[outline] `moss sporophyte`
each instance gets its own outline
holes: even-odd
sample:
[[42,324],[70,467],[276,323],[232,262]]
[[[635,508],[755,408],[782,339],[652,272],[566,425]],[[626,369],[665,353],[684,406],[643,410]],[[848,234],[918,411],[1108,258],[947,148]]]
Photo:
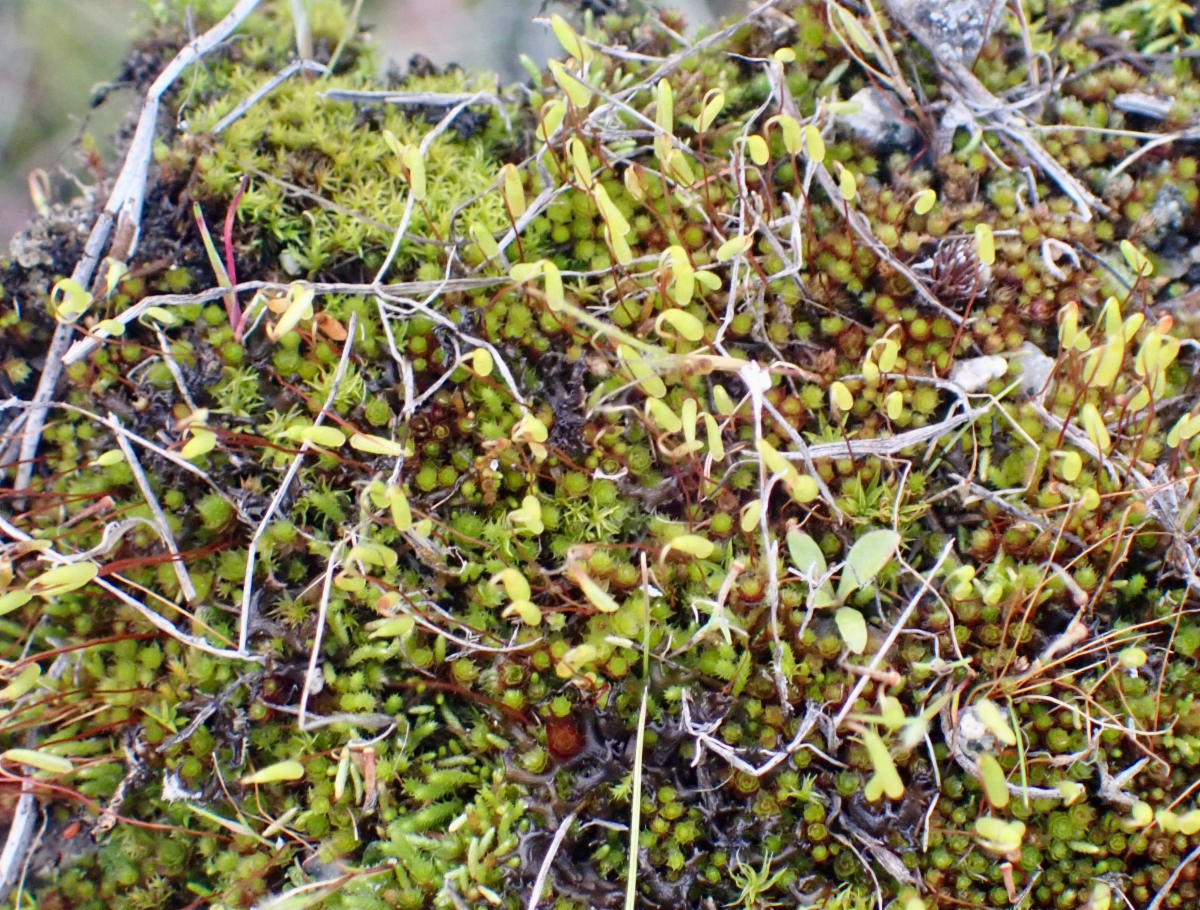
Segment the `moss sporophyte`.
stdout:
[[1031,1],[1009,7],[784,0],[693,34],[673,12],[639,15],[593,3],[547,12],[561,54],[517,85],[424,61],[383,78],[356,2],[152,2],[126,73],[148,101],[122,172],[69,203],[52,180],[15,261],[0,266],[5,495],[0,531],[0,757],[16,806],[0,887],[12,907],[680,908],[1198,907],[1200,717],[1198,312],[1195,18],[1180,3]]

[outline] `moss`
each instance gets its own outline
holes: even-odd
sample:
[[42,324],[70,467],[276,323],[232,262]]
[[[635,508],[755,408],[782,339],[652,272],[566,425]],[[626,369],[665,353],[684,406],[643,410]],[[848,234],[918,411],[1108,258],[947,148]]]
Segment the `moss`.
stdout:
[[[188,648],[97,587],[17,603],[0,620],[2,642],[49,672],[60,647],[79,660],[71,686],[44,682],[0,731],[14,749],[35,721],[42,746],[74,761],[51,806],[92,819],[126,776],[125,742],[148,742],[108,840],[28,883],[28,900],[138,909],[202,901],[249,908],[336,868],[348,870],[327,906],[524,906],[552,829],[578,808],[549,880],[560,907],[619,903],[628,864],[630,802],[643,801],[637,885],[645,903],[765,907],[817,892],[826,910],[868,906],[912,896],[892,861],[868,873],[844,841],[866,831],[927,886],[924,902],[1008,903],[998,856],[976,832],[985,785],[949,751],[949,725],[992,703],[1003,724],[982,737],[1009,783],[1044,788],[988,811],[1026,826],[1011,871],[1032,908],[1086,905],[1094,876],[1121,873],[1136,904],[1147,903],[1191,845],[1100,799],[1097,748],[1115,775],[1151,750],[1170,773],[1140,771],[1125,790],[1158,811],[1185,795],[1200,757],[1195,595],[1179,571],[1196,523],[1191,393],[1197,325],[1171,278],[1137,277],[1127,238],[1165,273],[1173,252],[1147,218],[1178,193],[1180,243],[1197,243],[1193,158],[1133,161],[1102,219],[1073,218],[1071,200],[1041,174],[1035,204],[1010,149],[962,134],[946,157],[879,150],[834,130],[826,154],[856,176],[855,204],[884,246],[911,267],[955,249],[967,265],[929,276],[948,313],[929,304],[845,224],[843,200],[800,191],[782,129],[769,129],[771,161],[744,174],[764,212],[742,255],[727,256],[744,204],[729,161],[770,89],[756,60],[794,43],[803,54],[783,72],[802,114],[867,84],[816,2],[786,4],[794,29],[747,24],[673,73],[673,133],[688,149],[694,185],[650,147],[581,129],[586,112],[572,108],[549,148],[533,132],[565,92],[549,72],[503,97],[504,111],[474,103],[425,149],[425,183],[378,302],[371,287],[415,183],[411,151],[449,108],[338,101],[323,92],[378,88],[368,46],[353,36],[330,77],[288,80],[217,137],[199,137],[290,58],[290,4],[265,2],[231,43],[188,77],[186,130],[163,137],[138,260],[85,327],[152,295],[193,293],[217,284],[195,226],[160,214],[196,197],[216,240],[243,173],[252,175],[235,214],[231,250],[240,279],[272,283],[258,328],[237,333],[221,298],[192,302],[164,332],[184,390],[153,328],[139,322],[67,371],[73,410],[54,410],[22,527],[64,552],[93,552],[106,577],[214,648],[236,647],[252,539],[249,646],[260,665]],[[1190,72],[1143,72],[1099,58],[1081,39],[1099,26],[1057,1],[1045,5],[1062,61],[1080,69],[1045,115],[1065,125],[1128,126],[1109,97],[1133,90],[1200,104]],[[6,264],[2,284],[31,292],[21,319],[0,317],[3,377],[28,389],[49,331],[46,275]],[[956,363],[985,354],[1014,355],[1028,340],[1053,360],[1039,408],[1012,382],[1038,365],[1021,362],[966,401],[946,382]],[[1044,135],[1046,150],[1091,188],[1136,146],[1120,134],[1064,129]],[[111,411],[154,448],[134,443],[198,595],[185,609],[179,575],[109,426],[85,415]],[[587,20],[590,39],[660,57],[675,51],[666,32],[616,14]],[[1098,21],[1146,47],[1191,42],[1188,26],[1148,25],[1140,2],[1109,6]],[[994,36],[975,69],[998,92],[1023,84],[1019,38]],[[597,53],[592,80],[612,95],[649,78],[654,62]],[[494,91],[491,78],[455,70],[403,76],[400,92]],[[310,9],[318,58],[326,61],[346,27],[345,5],[323,0]],[[183,4],[164,3],[141,53],[163,56],[185,39]],[[17,591],[45,569],[24,549],[0,563],[4,591]],[[295,720],[320,614],[325,624],[305,711],[331,720],[302,733]],[[641,794],[631,792],[631,755],[644,688],[649,693]],[[930,98],[939,92],[927,59],[897,31],[895,45]],[[244,775],[290,759],[302,762],[302,779],[242,786]],[[997,258],[980,289],[973,240],[977,224],[992,228]],[[535,199],[548,200],[499,259],[487,249]],[[271,334],[306,280],[324,283],[294,326]],[[624,100],[653,123],[662,102],[653,79]],[[858,543],[897,533],[882,565],[867,567]],[[775,372],[758,402],[747,400],[748,361]],[[888,770],[868,732],[878,736],[903,792],[871,799]],[[605,198],[573,171],[575,133]],[[714,744],[769,772],[752,776],[694,733],[711,727]],[[1048,268],[1049,237],[1084,252]],[[699,139],[696,119],[720,91],[726,102]],[[766,237],[798,198],[797,232]],[[806,710],[843,719],[836,745]],[[873,659],[903,611],[907,624],[884,659]],[[200,29],[228,6],[191,4]],[[918,216],[913,197],[936,186],[936,206]],[[628,259],[607,225],[628,221]],[[759,521],[763,479],[774,473],[776,489]],[[788,461],[767,463],[757,430]],[[199,795],[166,801],[167,780]],[[104,523],[130,520],[115,544]],[[546,262],[564,274],[559,300]],[[729,298],[731,277],[754,280]],[[831,403],[836,378],[851,400]]]

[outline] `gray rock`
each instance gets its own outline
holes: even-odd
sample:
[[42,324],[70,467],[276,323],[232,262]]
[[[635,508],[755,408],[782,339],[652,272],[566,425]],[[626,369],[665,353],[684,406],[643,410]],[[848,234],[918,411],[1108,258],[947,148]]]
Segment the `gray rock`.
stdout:
[[1018,367],[1020,372],[1018,388],[1022,394],[1030,395],[1039,393],[1045,386],[1055,368],[1055,361],[1030,342],[1026,341],[1014,352],[1010,355],[1010,361]]
[[969,67],[974,61],[1004,12],[1006,4],[1003,0],[892,0],[888,5],[901,14],[901,20],[925,34],[918,35],[938,59],[956,62]]
[[876,151],[882,151],[910,146],[916,137],[916,130],[904,117],[904,108],[900,101],[892,94],[873,87],[867,87],[855,93],[848,101],[858,104],[858,111],[838,116],[838,123],[847,128],[855,138]]

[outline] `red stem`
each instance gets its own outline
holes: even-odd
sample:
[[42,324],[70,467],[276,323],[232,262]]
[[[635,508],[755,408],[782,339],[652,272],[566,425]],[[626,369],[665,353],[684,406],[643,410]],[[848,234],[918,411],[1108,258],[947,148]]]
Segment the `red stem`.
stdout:
[[[232,203],[227,211],[224,224],[223,237],[226,269],[231,285],[236,286],[237,280],[233,248],[232,234],[235,218],[248,182],[248,175],[243,175]],[[229,316],[234,332],[235,340],[240,340],[242,332],[242,315],[236,293],[230,293],[231,304]]]

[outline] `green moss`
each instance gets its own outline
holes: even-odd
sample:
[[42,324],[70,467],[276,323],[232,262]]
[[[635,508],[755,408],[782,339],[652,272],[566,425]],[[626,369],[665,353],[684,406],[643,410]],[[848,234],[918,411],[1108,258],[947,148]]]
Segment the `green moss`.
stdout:
[[[968,300],[931,277],[948,311],[929,306],[844,220],[845,203],[816,184],[801,198],[782,131],[772,126],[770,164],[744,174],[763,216],[747,214],[736,174],[736,138],[766,128],[748,120],[772,92],[752,60],[798,41],[799,59],[783,66],[798,111],[868,83],[830,30],[823,5],[787,6],[797,29],[746,25],[667,76],[675,93],[674,134],[688,148],[692,188],[640,138],[593,133],[571,109],[550,150],[533,133],[541,105],[563,99],[557,81],[539,72],[525,92],[503,91],[506,117],[481,100],[425,149],[426,189],[385,280],[399,284],[378,302],[371,281],[404,217],[413,168],[389,144],[418,145],[448,108],[347,102],[322,93],[377,88],[371,54],[353,37],[327,80],[293,78],[254,105],[219,137],[196,139],[286,63],[294,51],[288,3],[265,3],[168,107],[182,103],[191,132],[165,138],[155,153],[166,197],[199,199],[219,249],[220,229],[242,174],[252,174],[232,234],[239,279],[276,282],[256,330],[237,340],[220,297],[178,308],[179,323],[164,327],[186,396],[153,329],[139,322],[68,371],[64,396],[89,414],[112,412],[156,449],[134,441],[198,596],[186,607],[172,559],[110,428],[78,411],[53,410],[29,503],[13,521],[63,552],[93,552],[107,579],[215,649],[237,647],[251,542],[250,651],[262,666],[185,646],[94,586],[48,599],[37,596],[0,618],[0,640],[39,661],[44,682],[17,700],[4,747],[23,747],[31,725],[77,768],[62,780],[95,802],[109,800],[122,782],[126,736],[141,728],[146,776],[131,779],[120,825],[91,852],[26,888],[30,903],[250,906],[315,882],[319,866],[350,869],[328,906],[523,906],[551,835],[566,811],[578,808],[543,904],[562,908],[619,901],[628,859],[632,799],[642,799],[638,886],[645,901],[751,908],[821,893],[824,910],[875,906],[874,882],[842,840],[866,829],[937,895],[1007,904],[1000,858],[975,837],[983,785],[955,761],[946,740],[953,720],[986,697],[1010,711],[1022,748],[988,743],[1009,781],[1047,789],[988,812],[1026,825],[1013,881],[1034,908],[1084,905],[1098,875],[1120,873],[1136,905],[1146,904],[1191,843],[1137,828],[1098,794],[1096,744],[1111,774],[1153,751],[1170,773],[1134,775],[1132,797],[1164,809],[1187,790],[1200,757],[1193,599],[1178,562],[1196,529],[1187,477],[1196,442],[1167,437],[1186,414],[1195,347],[1185,343],[1165,369],[1152,411],[1129,405],[1147,379],[1137,352],[1193,340],[1200,323],[1176,302],[1174,322],[1109,325],[1108,313],[1080,305],[1077,321],[1094,347],[1126,345],[1104,382],[1087,352],[1063,349],[1056,320],[1066,307],[1119,295],[1119,321],[1166,304],[1171,280],[1138,282],[1137,299],[1116,278],[1129,237],[1165,271],[1146,217],[1171,189],[1187,208],[1177,234],[1191,246],[1195,162],[1135,160],[1090,222],[1071,215],[1072,201],[1041,174],[1035,203],[1022,175],[1023,162],[991,135],[955,137],[961,155],[887,158],[836,130],[826,157],[858,176],[854,204],[884,246],[911,267],[986,223],[996,236],[991,284]],[[145,224],[137,273],[103,304],[107,317],[146,297],[188,293],[216,284],[191,222]],[[588,20],[597,45],[634,45],[647,59],[598,55],[591,79],[650,121],[659,115],[653,59],[678,51],[666,33],[622,15]],[[1119,91],[1200,101],[1188,71],[1144,73],[1108,61],[1067,82],[1055,103],[1059,123],[1123,128],[1108,99]],[[1027,339],[1055,360],[1041,410],[1010,385],[1024,364],[968,400],[946,381],[957,361],[1018,350]],[[1137,148],[1130,136],[1058,129],[1044,144],[1087,187]],[[29,384],[50,325],[0,317],[8,382]],[[1019,38],[997,34],[975,64],[980,80],[1007,92],[1024,78]],[[1060,2],[1043,11],[1060,37],[1053,52],[1074,68],[1092,67],[1095,18],[1074,25]],[[1187,27],[1135,21],[1145,3],[1115,5],[1099,19],[1141,46],[1191,40]],[[573,174],[567,136],[578,137],[600,187],[629,226],[630,262],[611,247],[611,215]],[[506,161],[528,205],[549,200],[506,249],[503,266],[482,235],[504,237],[515,200],[494,189]],[[317,58],[326,60],[346,25],[346,5],[310,4]],[[458,71],[407,77],[404,92],[494,89],[488,77]],[[334,284],[289,331],[267,333],[303,286],[291,278]],[[160,3],[153,47],[179,46],[185,34],[182,4]],[[642,794],[631,793],[632,748],[644,689],[649,691]],[[872,801],[879,735],[905,791]],[[303,780],[241,785],[243,775],[288,759],[303,763]],[[5,592],[46,570],[31,551],[0,564]],[[924,55],[895,34],[906,76],[940,92]],[[545,260],[565,271],[562,307],[548,293],[545,268],[515,279],[510,267]],[[900,543],[868,571],[856,542],[893,529]],[[755,225],[745,256],[729,260],[718,250],[742,225]],[[1112,444],[1101,461],[1082,415],[1094,408]],[[60,652],[78,656],[71,686],[45,678]],[[726,100],[701,145],[694,123],[719,90]],[[310,659],[307,713],[332,720],[302,732],[295,720]],[[1065,253],[1049,269],[1047,237],[1089,252],[1076,267]],[[160,797],[166,775],[204,796],[169,803]],[[753,369],[772,372],[760,401],[741,401]],[[844,716],[836,745],[805,711]],[[885,901],[905,901],[911,891],[875,868]],[[1089,635],[1056,648],[1082,605]],[[34,288],[40,278],[6,266],[4,287]],[[797,232],[769,237],[799,198]],[[913,196],[938,187],[937,205],[916,215]],[[759,437],[787,457],[786,469],[759,456]],[[226,9],[193,3],[198,30]],[[1056,788],[1063,780],[1085,785],[1068,807]],[[154,251],[169,247],[175,267],[154,272]],[[905,628],[877,661],[877,651],[904,612]],[[760,523],[761,481],[778,475]],[[138,518],[111,542],[103,523]],[[830,404],[839,377],[853,401]]]

